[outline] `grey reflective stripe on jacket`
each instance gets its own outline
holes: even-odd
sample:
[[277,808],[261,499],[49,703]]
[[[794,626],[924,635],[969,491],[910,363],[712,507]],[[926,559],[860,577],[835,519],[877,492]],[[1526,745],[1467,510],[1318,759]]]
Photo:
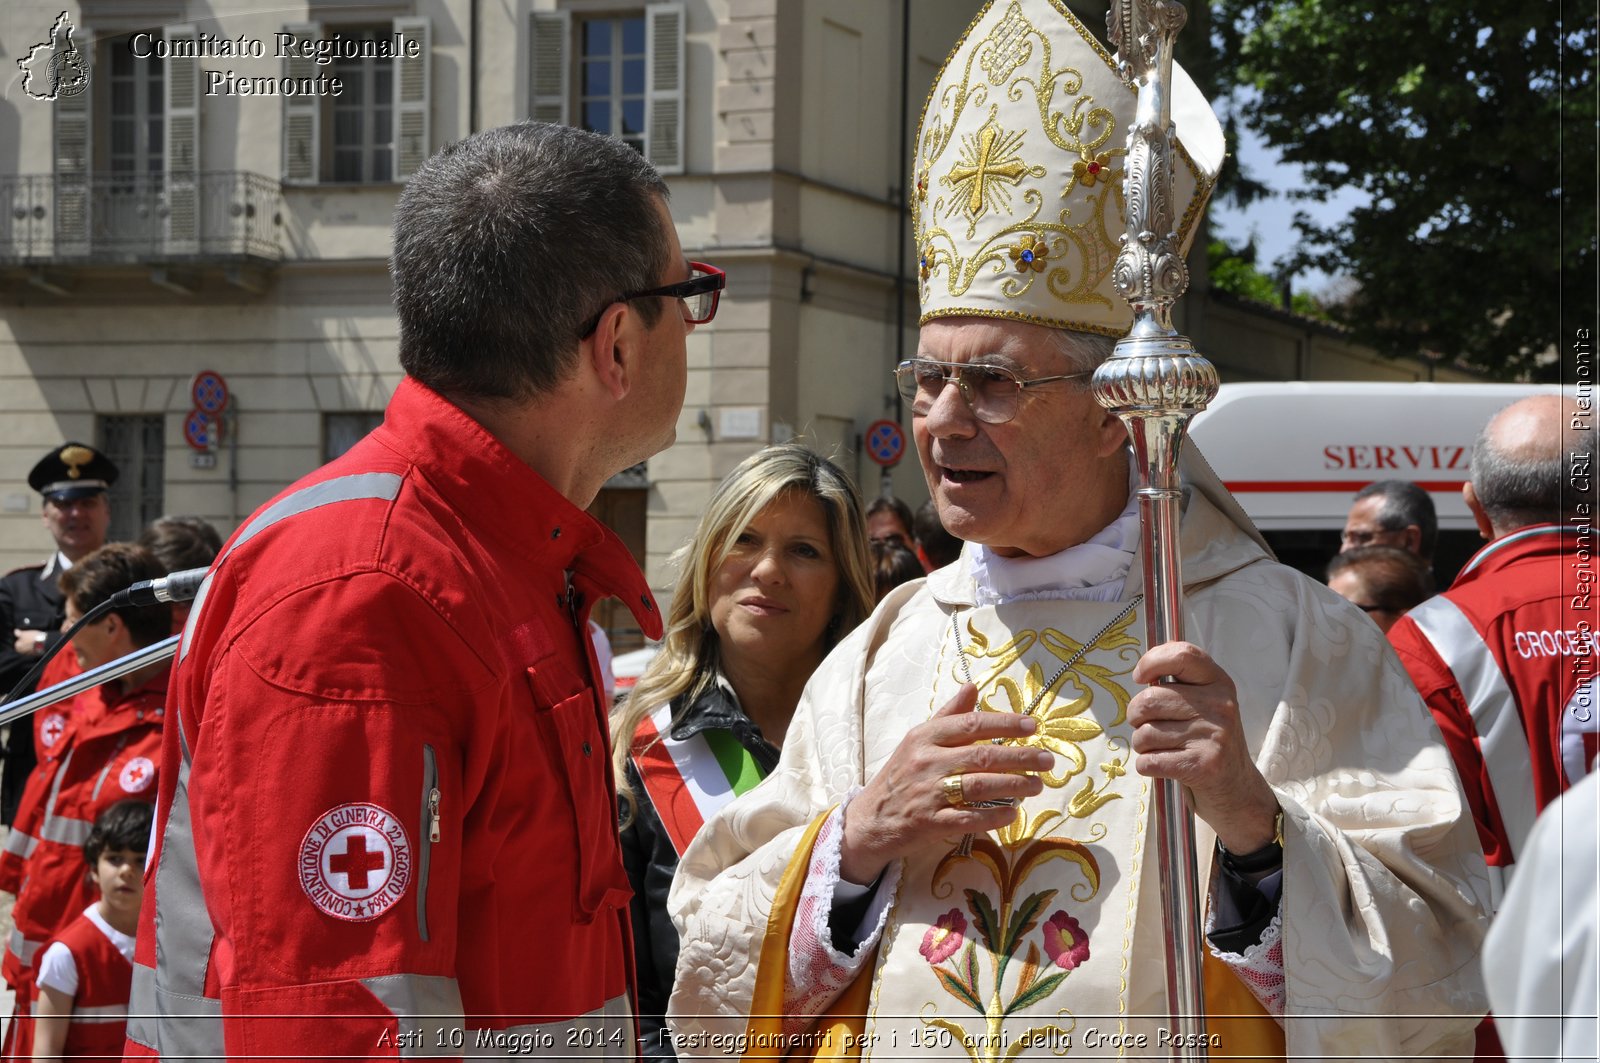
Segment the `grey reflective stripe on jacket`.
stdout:
[[599,1008],[579,1017],[546,1023],[521,1025],[499,1030],[477,1029],[465,1031],[464,1045],[454,1051],[468,1058],[542,1058],[554,1060],[580,1060],[631,1061],[637,1058],[636,1029],[629,1000],[625,994],[608,1001]]
[[163,838],[154,884],[158,901],[155,925],[156,970],[134,964],[127,1038],[167,1058],[221,1057],[224,1053],[220,1001],[204,997],[204,985],[214,933],[199,884],[187,796],[191,756],[179,713],[169,714],[169,725],[177,727],[181,755],[176,787]]
[[186,658],[198,618],[201,614],[217,570],[232,552],[261,532],[283,520],[332,503],[363,500],[394,500],[403,481],[397,473],[363,473],[334,478],[296,492],[280,500],[254,517],[233,540],[202,582],[194,600],[181,639],[178,657],[180,661]]
[[8,854],[26,859],[31,856],[37,847],[38,839],[12,827],[7,836],[3,850]]
[[361,473],[334,478],[302,489],[281,499],[254,517],[234,539],[213,570],[239,547],[261,532],[283,520],[329,504],[361,500],[392,500],[397,497],[402,480],[397,473]]
[[364,979],[360,982],[397,1018],[396,1044],[400,1046],[400,1058],[458,1057],[463,1052],[459,1044],[465,1039],[456,1033],[464,1029],[463,1010],[458,983],[452,978],[411,974],[397,974]]
[[[135,963],[127,1037],[164,1058],[222,1058],[225,1054],[220,1000],[205,997],[204,990],[214,931],[200,885],[188,795],[192,756],[190,745],[183,731],[181,713],[168,713],[168,723],[177,727],[181,758],[172,804],[167,814],[155,876],[155,971]],[[180,662],[186,655],[217,571],[237,547],[282,520],[335,502],[395,499],[403,479],[393,473],[361,473],[336,478],[293,492],[260,513],[244,527],[204,580],[192,606],[180,645]]]
[[39,948],[44,944],[44,940],[30,940],[25,938],[21,931],[14,928],[11,932],[7,944],[8,951],[22,961],[23,967],[31,967]]
[[[1495,801],[1502,818],[1513,863],[1531,831],[1538,812],[1532,777],[1532,761],[1523,724],[1513,693],[1492,652],[1476,628],[1455,603],[1441,594],[1417,607],[1408,614],[1453,675],[1468,706]],[[1494,906],[1497,910],[1513,869],[1489,867]]]
[[41,825],[40,836],[42,840],[73,846],[80,847],[86,842],[93,827],[92,822],[65,817],[48,816]]

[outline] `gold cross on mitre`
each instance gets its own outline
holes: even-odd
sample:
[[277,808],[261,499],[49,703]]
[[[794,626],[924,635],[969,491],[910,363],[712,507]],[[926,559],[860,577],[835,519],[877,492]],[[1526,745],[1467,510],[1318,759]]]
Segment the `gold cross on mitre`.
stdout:
[[974,137],[965,138],[962,163],[953,168],[945,179],[945,183],[960,192],[963,185],[971,185],[966,194],[966,214],[976,220],[991,204],[991,196],[999,197],[999,189],[990,185],[990,178],[1000,178],[1016,186],[1029,169],[1014,152],[1022,135],[1005,133],[997,128],[991,119]]

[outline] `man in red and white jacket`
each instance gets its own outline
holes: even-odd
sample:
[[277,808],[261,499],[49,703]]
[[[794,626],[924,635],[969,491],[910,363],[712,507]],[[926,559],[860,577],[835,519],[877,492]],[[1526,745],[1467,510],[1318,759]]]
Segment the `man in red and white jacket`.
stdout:
[[157,846],[137,940],[127,1051],[133,1057],[249,1059],[529,1053],[635,1059],[627,882],[617,839],[609,737],[586,620],[594,601],[620,596],[647,635],[659,638],[661,621],[642,574],[619,539],[584,511],[609,477],[671,443],[686,384],[686,336],[713,311],[721,273],[690,277],[655,170],[625,143],[571,128],[528,123],[479,133],[434,155],[409,181],[396,211],[393,267],[403,380],[380,427],[343,457],[292,486],[235,532],[199,591],[180,645],[158,807]]
[[1592,769],[1600,741],[1596,585],[1595,431],[1593,413],[1554,393],[1525,398],[1495,415],[1476,443],[1465,498],[1488,545],[1475,555],[1447,591],[1412,611],[1389,632],[1394,648],[1437,719],[1458,768],[1489,865],[1496,906],[1538,812]]
[[[0,967],[17,997],[17,1018],[7,1031],[7,1052],[24,1054],[30,1038],[27,1011],[40,947],[74,920],[95,897],[82,847],[99,815],[121,800],[154,801],[170,665],[163,659],[77,696],[77,717],[53,751],[36,765],[25,792],[39,799],[28,803],[27,830],[32,838],[12,915],[14,925]],[[132,544],[113,543],[85,557],[61,578],[68,625],[114,594],[140,581],[158,578],[165,573],[151,553]],[[74,634],[71,649],[82,668],[95,668],[171,635],[171,607],[159,605],[116,609]]]
[[[1448,590],[1412,610],[1388,631],[1393,647],[1437,721],[1457,767],[1487,860],[1493,907],[1497,912],[1516,861],[1539,811],[1591,770],[1598,747],[1596,587],[1595,425],[1592,412],[1552,392],[1520,400],[1491,418],[1475,445],[1464,498],[1488,544],[1473,557]],[[1491,1019],[1478,1029],[1477,1058],[1490,1062],[1503,1056]]]

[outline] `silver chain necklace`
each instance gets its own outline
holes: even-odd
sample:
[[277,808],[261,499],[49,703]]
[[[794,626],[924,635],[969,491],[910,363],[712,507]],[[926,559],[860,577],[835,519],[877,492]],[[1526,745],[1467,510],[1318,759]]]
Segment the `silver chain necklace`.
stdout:
[[[1069,656],[1023,711],[1021,715],[1032,715],[1045,696],[1077,662],[1096,646],[1101,638],[1132,615],[1142,600],[1142,593],[1135,596],[1123,611],[1105,625]],[[976,686],[962,641],[959,625],[959,614],[953,611],[951,615],[952,628],[961,667],[966,682]],[[1001,740],[994,740],[998,745]]]

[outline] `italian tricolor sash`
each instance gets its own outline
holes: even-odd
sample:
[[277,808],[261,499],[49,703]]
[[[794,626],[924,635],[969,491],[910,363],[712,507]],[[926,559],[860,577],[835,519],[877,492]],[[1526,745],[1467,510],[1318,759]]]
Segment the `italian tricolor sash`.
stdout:
[[704,730],[679,741],[670,734],[671,704],[662,706],[640,725],[636,736],[633,760],[651,802],[680,858],[706,821],[732,799],[754,787],[763,774],[751,754],[729,732],[719,729]]

